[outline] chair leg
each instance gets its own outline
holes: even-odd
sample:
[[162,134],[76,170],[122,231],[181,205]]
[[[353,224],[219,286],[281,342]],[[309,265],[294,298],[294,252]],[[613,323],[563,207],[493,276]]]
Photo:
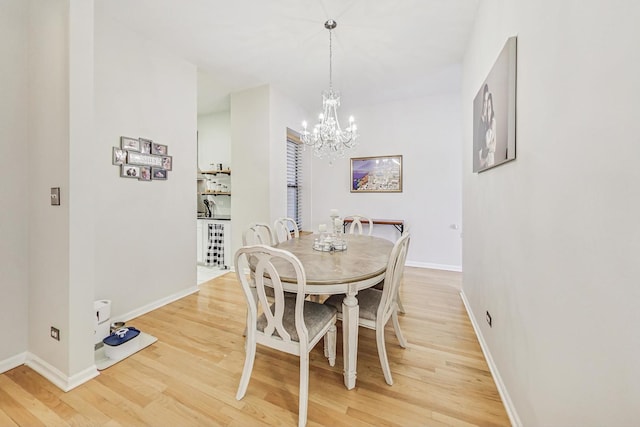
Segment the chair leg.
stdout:
[[392,385],[393,383],[387,356],[384,337],[384,325],[376,325],[376,338],[377,346],[380,362],[383,372],[386,381],[388,385]]
[[406,312],[401,301],[400,296],[398,291],[397,301],[398,309],[398,310],[400,313],[405,314]]
[[324,349],[325,357],[327,357],[329,361],[330,366],[335,366],[336,352],[337,329],[334,323],[329,329],[327,333],[324,338]]
[[237,400],[241,400],[246,393],[249,381],[251,376],[252,370],[254,363],[256,351],[255,333],[250,333],[247,337],[245,344],[245,350],[246,354],[244,366],[239,386],[236,397]]
[[306,352],[300,355],[300,378],[299,401],[299,421],[298,423],[299,427],[303,427],[306,426],[307,419],[308,401],[309,373],[309,354],[310,353]]
[[[247,333],[249,321],[248,309],[247,312],[245,328],[244,328],[242,336],[245,337],[247,336]],[[245,352],[246,350],[246,341],[245,343]]]
[[[258,298],[257,291],[255,287],[255,283],[251,283],[251,289],[252,295],[255,301],[256,301],[256,306],[258,303]],[[248,308],[246,313],[247,321],[246,325],[249,325],[250,321],[250,314]],[[243,336],[246,337],[247,335],[247,326],[245,326],[245,328],[243,332]]]
[[397,310],[394,310],[392,314],[392,318],[394,330],[396,337],[397,337],[401,347],[406,349],[407,343],[407,342],[403,335],[399,324]]

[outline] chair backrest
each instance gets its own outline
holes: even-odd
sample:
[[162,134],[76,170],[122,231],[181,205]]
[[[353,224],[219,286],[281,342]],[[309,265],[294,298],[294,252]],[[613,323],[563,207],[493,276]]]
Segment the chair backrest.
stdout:
[[349,234],[358,234],[363,235],[363,222],[367,222],[369,226],[368,233],[367,235],[371,235],[373,227],[373,221],[369,218],[362,215],[352,215],[349,217],[353,219],[349,228]]
[[262,244],[269,246],[273,246],[273,234],[271,228],[268,224],[260,223],[256,223],[244,231],[242,238],[243,246],[247,246],[251,245]]
[[[297,288],[295,308],[295,327],[299,338],[295,344],[305,348],[309,341],[307,328],[304,322],[303,311],[304,307],[306,276],[303,266],[296,256],[287,251],[263,245],[254,245],[240,248],[235,254],[235,266],[236,274],[242,286],[248,306],[247,319],[247,336],[255,337],[257,342],[274,346],[285,351],[294,344],[291,336],[285,329],[283,322],[285,311],[285,293],[280,276],[279,271],[294,271],[297,283]],[[258,313],[263,313],[267,324],[258,328]],[[268,295],[265,288],[267,284],[273,291],[273,296]],[[253,278],[249,278],[245,272],[251,269]]]
[[410,234],[404,233],[395,243],[388,262],[382,292],[383,292],[377,315],[379,319],[387,319],[397,302],[398,289],[402,278],[410,240]]
[[[294,219],[290,218],[278,218],[274,223],[274,228],[273,232],[276,243],[281,243],[287,240],[295,238],[299,238],[299,230],[297,224]],[[291,234],[291,230],[293,230],[293,237]]]

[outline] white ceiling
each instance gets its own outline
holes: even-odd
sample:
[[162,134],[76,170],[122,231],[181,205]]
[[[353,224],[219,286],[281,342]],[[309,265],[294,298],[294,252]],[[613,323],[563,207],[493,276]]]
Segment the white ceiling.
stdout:
[[328,87],[329,73],[329,32],[324,27],[324,22],[331,17],[339,24],[333,32],[333,88],[341,91],[343,108],[423,95],[449,89],[451,79],[446,78],[447,74],[455,71],[461,61],[480,0],[95,0],[95,12],[107,15],[145,37],[156,41],[174,53],[196,64],[199,70],[198,107],[200,114],[228,109],[229,93],[264,84],[271,84],[312,113],[321,107],[321,91]]

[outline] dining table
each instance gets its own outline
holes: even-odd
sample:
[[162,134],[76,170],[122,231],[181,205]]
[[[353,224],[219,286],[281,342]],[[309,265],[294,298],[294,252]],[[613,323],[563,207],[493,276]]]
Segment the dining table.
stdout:
[[[344,382],[347,389],[354,389],[356,382],[359,308],[357,297],[358,291],[372,286],[384,280],[385,274],[393,243],[387,239],[371,236],[352,234],[339,235],[347,241],[346,250],[323,251],[314,249],[314,242],[319,235],[308,234],[276,244],[275,247],[291,252],[300,260],[304,268],[306,277],[305,293],[311,295],[345,294],[342,307],[343,354],[344,368]],[[276,266],[285,290],[297,292],[296,276],[292,266],[284,265]]]

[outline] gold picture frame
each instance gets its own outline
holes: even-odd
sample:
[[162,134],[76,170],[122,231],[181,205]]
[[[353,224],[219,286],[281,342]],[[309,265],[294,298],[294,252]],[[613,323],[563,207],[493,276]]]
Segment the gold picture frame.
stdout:
[[382,156],[351,158],[351,193],[381,193],[403,192],[402,165],[402,155],[390,155],[388,156]]

